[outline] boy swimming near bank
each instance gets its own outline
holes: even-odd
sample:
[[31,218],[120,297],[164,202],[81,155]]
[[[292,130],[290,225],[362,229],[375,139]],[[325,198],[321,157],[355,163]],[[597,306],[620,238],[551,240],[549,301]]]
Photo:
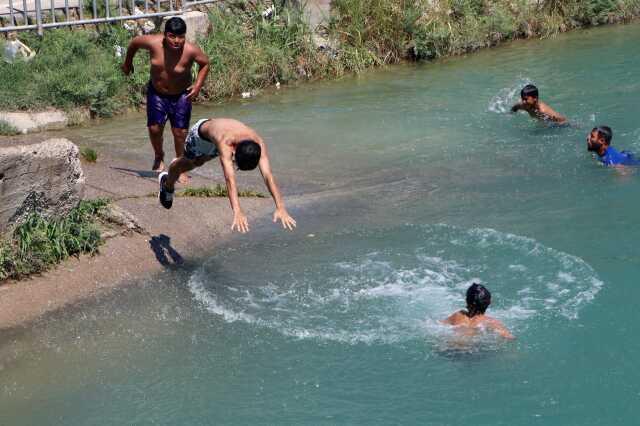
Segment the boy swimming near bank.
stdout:
[[640,166],[640,161],[633,154],[627,151],[618,151],[611,146],[610,146],[613,135],[611,127],[605,126],[599,126],[592,129],[592,130],[587,137],[587,147],[588,151],[594,152],[598,155],[598,159],[603,165],[616,167],[623,166]]
[[511,108],[511,112],[514,113],[520,110],[526,111],[531,117],[541,120],[554,122],[560,124],[567,124],[567,119],[563,116],[555,111],[545,103],[539,100],[539,93],[537,87],[531,84],[524,87],[521,91],[521,101]]
[[506,339],[510,340],[515,338],[509,331],[500,321],[485,314],[486,310],[491,303],[491,294],[485,287],[479,284],[474,283],[467,289],[466,298],[467,310],[461,310],[453,314],[446,319],[442,321],[442,323],[454,326],[457,332],[470,336],[477,334],[478,330],[489,330],[494,332]]
[[252,129],[237,120],[225,118],[217,119],[201,119],[189,130],[183,155],[175,159],[170,165],[168,173],[164,172],[159,175],[159,200],[162,206],[169,210],[172,206],[174,193],[174,186],[180,175],[200,166],[214,158],[219,157],[225,178],[230,202],[234,215],[231,229],[244,233],[250,231],[247,219],[240,207],[235,176],[235,166],[240,170],[252,170],[258,167],[274,200],[276,207],[273,217],[274,222],[280,220],[284,228],[291,230],[296,227],[296,221],[288,214],[278,187],[272,174],[266,146],[262,138]]

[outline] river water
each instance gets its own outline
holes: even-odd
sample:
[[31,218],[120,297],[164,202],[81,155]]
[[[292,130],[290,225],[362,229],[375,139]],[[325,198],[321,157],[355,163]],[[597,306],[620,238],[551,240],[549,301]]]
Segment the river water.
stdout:
[[[256,222],[248,236],[237,235],[207,254],[191,269],[176,271],[54,315],[41,325],[4,336],[0,352],[0,425],[216,424],[487,424],[603,425],[636,423],[640,375],[634,361],[640,347],[635,324],[639,254],[640,178],[635,170],[619,171],[599,166],[586,150],[584,138],[594,124],[607,124],[614,128],[614,147],[640,152],[639,95],[640,25],[629,25],[578,32],[543,41],[518,42],[496,49],[424,65],[392,67],[362,76],[292,88],[233,104],[196,108],[193,116],[228,116],[242,119],[262,133],[270,147],[275,171],[299,228],[286,234],[265,218]],[[473,281],[485,284],[494,294],[489,313],[502,320],[518,338],[506,343],[487,334],[464,342],[437,321],[463,306],[464,289]],[[68,132],[69,137],[82,143],[118,145],[125,152],[148,153],[141,115]],[[571,119],[571,127],[552,127],[506,111],[528,81],[539,86],[542,99]],[[219,176],[217,164],[198,171],[206,176]]]

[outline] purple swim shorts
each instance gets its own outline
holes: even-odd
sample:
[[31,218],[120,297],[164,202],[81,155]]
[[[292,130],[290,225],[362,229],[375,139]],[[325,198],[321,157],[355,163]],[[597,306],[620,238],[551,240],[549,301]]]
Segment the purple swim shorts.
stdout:
[[169,120],[172,128],[184,129],[188,129],[190,121],[192,107],[192,103],[187,98],[187,91],[177,95],[163,95],[158,93],[154,88],[151,82],[149,82],[147,93],[147,126],[158,124],[163,125]]

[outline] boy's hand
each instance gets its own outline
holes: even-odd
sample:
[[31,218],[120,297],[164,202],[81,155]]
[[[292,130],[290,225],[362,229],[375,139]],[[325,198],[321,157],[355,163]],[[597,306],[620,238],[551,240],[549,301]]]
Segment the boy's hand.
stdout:
[[196,98],[201,90],[201,86],[197,85],[190,86],[187,90],[188,91],[187,95],[187,99],[192,102],[194,98]]
[[242,233],[245,233],[249,231],[249,227],[247,219],[245,215],[241,212],[236,212],[238,213],[234,213],[234,217],[232,226],[231,227],[232,231],[236,230]]
[[134,71],[134,69],[133,65],[126,62],[124,62],[121,67],[122,70],[124,74],[128,76],[129,75]]
[[288,213],[285,209],[278,209],[274,212],[273,219],[274,223],[280,220],[284,228],[289,230],[293,230],[296,226],[296,222]]

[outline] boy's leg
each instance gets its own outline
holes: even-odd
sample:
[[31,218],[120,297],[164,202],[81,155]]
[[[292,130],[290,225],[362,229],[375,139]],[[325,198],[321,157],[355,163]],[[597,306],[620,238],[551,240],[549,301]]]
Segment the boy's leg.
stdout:
[[173,192],[175,187],[175,182],[179,179],[181,175],[197,167],[196,162],[185,157],[181,156],[173,160],[169,167],[167,180],[165,182],[164,186],[169,192]]
[[150,81],[147,87],[147,102],[146,106],[147,114],[147,125],[150,139],[154,153],[154,162],[151,170],[159,172],[164,170],[163,132],[165,124],[167,120],[167,105],[165,100],[157,93]]
[[[185,141],[188,133],[188,130],[185,128],[178,128],[172,127],[172,134],[173,134],[175,150],[177,159],[183,156],[184,152]],[[182,184],[187,184],[189,181],[189,177],[186,172],[182,172],[178,178],[178,181]]]
[[150,140],[154,151],[154,161],[152,167],[153,171],[159,172],[164,170],[164,165],[163,138],[164,124],[150,124],[148,128]]
[[[192,105],[191,101],[187,98],[187,94],[183,93],[173,104],[169,115],[169,119],[171,123],[173,137],[176,155],[176,158],[183,157],[185,142],[190,124]],[[186,184],[189,180],[187,173],[181,173],[178,180],[181,184]]]
[[203,156],[194,158],[193,160],[185,157],[186,156],[182,156],[177,158],[170,164],[168,173],[164,172],[159,175],[159,182],[160,186],[159,191],[159,200],[162,206],[169,210],[172,206],[175,188],[175,183],[181,174],[185,173],[203,164],[207,161],[211,159],[211,157]]

